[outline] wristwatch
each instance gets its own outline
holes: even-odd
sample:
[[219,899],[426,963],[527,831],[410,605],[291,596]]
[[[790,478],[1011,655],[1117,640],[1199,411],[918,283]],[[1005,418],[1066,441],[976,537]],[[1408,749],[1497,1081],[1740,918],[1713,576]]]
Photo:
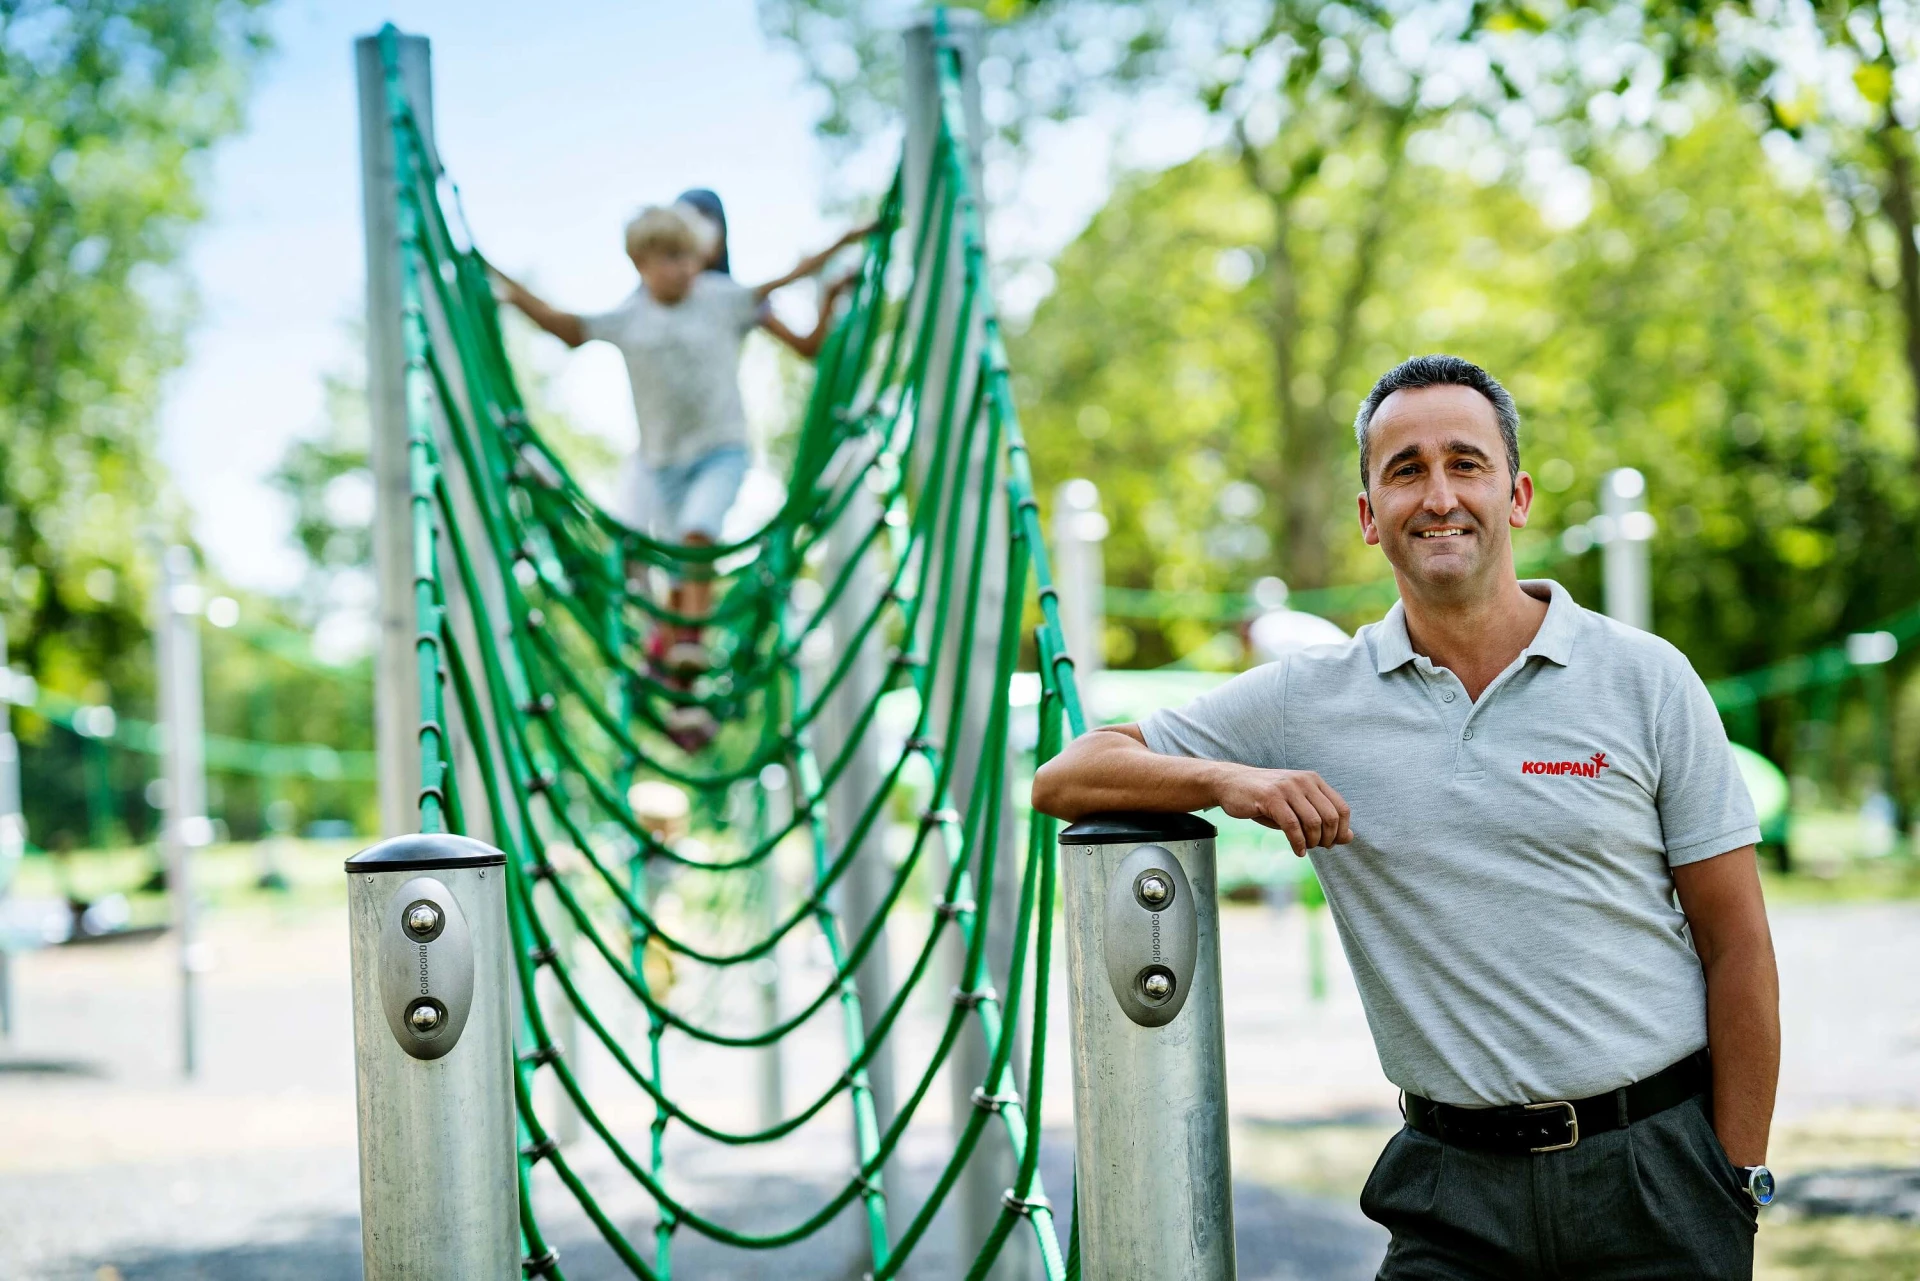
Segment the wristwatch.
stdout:
[[1744,1182],[1745,1191],[1756,1207],[1765,1207],[1775,1198],[1775,1179],[1770,1169],[1763,1164],[1759,1165],[1736,1167]]

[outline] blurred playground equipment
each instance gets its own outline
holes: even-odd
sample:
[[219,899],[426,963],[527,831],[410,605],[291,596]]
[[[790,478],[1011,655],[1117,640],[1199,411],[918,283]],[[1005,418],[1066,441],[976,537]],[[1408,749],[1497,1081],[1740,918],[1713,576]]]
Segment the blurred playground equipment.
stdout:
[[[907,152],[865,245],[852,305],[823,350],[782,509],[747,540],[707,549],[659,543],[594,506],[528,421],[508,362],[488,278],[434,146],[426,42],[390,29],[359,44],[369,257],[369,365],[384,647],[377,670],[383,824],[400,835],[349,861],[362,1139],[363,1230],[368,1276],[564,1275],[534,1211],[533,1181],[558,1179],[636,1276],[668,1276],[679,1231],[758,1251],[807,1240],[851,1206],[866,1224],[872,1277],[897,1275],[952,1192],[968,1276],[1070,1276],[1037,1165],[1056,867],[1052,822],[1031,814],[1021,841],[1009,796],[1011,689],[1025,642],[1035,646],[1039,758],[1083,727],[988,280],[979,202],[978,19],[939,11],[908,33]],[[725,1145],[762,1145],[796,1131],[838,1104],[851,1121],[854,1174],[811,1215],[775,1233],[741,1232],[676,1197],[665,1181],[664,1136],[678,1126]],[[760,1126],[730,1130],[675,1103],[669,1033],[758,1054],[766,1072]],[[890,1199],[886,1165],[944,1066],[952,1089],[953,1151],[931,1194],[912,1208]],[[795,1111],[780,1108],[777,1046],[817,1012],[838,1010],[847,1070]],[[652,1102],[655,1119],[642,1144],[615,1131],[582,1084],[565,1047],[580,1034],[596,1039]],[[648,1244],[622,1231],[578,1174],[566,1140],[574,1127],[604,1147],[657,1206]],[[750,967],[765,990],[763,1027],[722,1027],[678,998],[694,972]],[[943,1031],[924,1063],[901,1063],[888,1032],[937,967],[954,983]],[[644,646],[652,628],[705,622],[717,660],[689,686],[649,667]],[[919,876],[932,882],[923,943],[898,983],[888,971],[888,916]],[[779,992],[779,947],[814,934],[834,970],[818,992]],[[661,901],[733,885],[761,904],[748,918],[662,917]],[[662,578],[710,575],[718,601],[709,620],[686,619],[660,604]],[[641,1043],[625,1044],[587,991],[605,976],[646,1015]],[[708,709],[723,730],[691,755],[666,737],[673,708]],[[808,887],[790,903],[772,870],[786,849],[808,861]],[[909,733],[889,736],[878,712],[885,695],[912,702]],[[910,814],[911,843],[891,850],[886,830]],[[1200,1185],[1190,1194],[1224,1204],[1226,1188]],[[1022,629],[1031,589],[1043,621]]]

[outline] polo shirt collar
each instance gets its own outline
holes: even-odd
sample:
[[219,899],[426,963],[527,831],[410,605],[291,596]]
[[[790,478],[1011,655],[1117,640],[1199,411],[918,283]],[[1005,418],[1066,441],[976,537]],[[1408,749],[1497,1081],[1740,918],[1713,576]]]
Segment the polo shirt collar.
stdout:
[[[1521,655],[1522,660],[1537,655],[1563,667],[1569,664],[1574,643],[1579,607],[1562,586],[1552,579],[1521,580],[1521,587],[1534,597],[1547,599],[1548,610],[1533,640]],[[1384,675],[1418,658],[1408,635],[1403,604],[1397,600],[1386,616],[1371,632],[1372,647],[1377,673]]]

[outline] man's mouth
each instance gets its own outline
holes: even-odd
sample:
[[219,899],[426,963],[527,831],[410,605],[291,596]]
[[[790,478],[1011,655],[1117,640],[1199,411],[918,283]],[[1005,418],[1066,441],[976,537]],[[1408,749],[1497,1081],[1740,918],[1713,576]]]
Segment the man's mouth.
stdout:
[[1426,539],[1447,538],[1466,535],[1469,531],[1459,528],[1448,527],[1416,531],[1415,537]]

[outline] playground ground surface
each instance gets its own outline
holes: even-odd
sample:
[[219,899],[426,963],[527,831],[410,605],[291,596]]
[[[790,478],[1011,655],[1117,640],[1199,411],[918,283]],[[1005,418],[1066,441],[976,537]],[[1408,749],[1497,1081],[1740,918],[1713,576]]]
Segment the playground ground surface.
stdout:
[[[206,916],[202,1075],[181,1084],[172,941],[57,949],[24,957],[15,966],[19,1027],[0,1069],[0,1276],[28,1281],[342,1281],[359,1276],[352,1070],[340,859],[352,845],[311,844],[287,851],[293,891],[275,896],[248,890],[254,852],[240,845],[208,852],[200,879],[215,906]],[[1393,1091],[1379,1075],[1352,983],[1329,937],[1326,999],[1310,999],[1303,910],[1230,905],[1223,914],[1238,1236],[1243,1278],[1370,1278],[1385,1240],[1354,1203],[1375,1154],[1397,1123]],[[1787,1042],[1773,1160],[1788,1184],[1825,1169],[1920,1171],[1920,992],[1907,978],[1920,915],[1908,872],[1886,863],[1817,882],[1799,877],[1773,896]],[[694,1203],[762,1231],[793,1221],[846,1177],[851,1155],[833,1113],[797,1138],[751,1156],[684,1141],[671,1148],[670,1178]],[[1774,1281],[1920,1277],[1920,1196],[1908,1196],[1906,1217],[1768,1213],[1761,1228],[1759,1276]],[[776,1265],[680,1234],[675,1274],[706,1279],[778,1274],[793,1281],[858,1276],[860,1232],[846,1215],[814,1247],[783,1252]],[[691,1107],[723,1123],[749,1124],[754,1069],[748,1057],[669,1044],[669,1067]],[[1045,1179],[1056,1203],[1067,1203],[1071,1117],[1064,1018],[1049,1041]],[[624,1275],[562,1192],[543,1186],[540,1209],[575,1281]],[[935,1088],[891,1178],[899,1205],[917,1205],[946,1147],[945,1089]],[[837,1075],[838,1044],[825,1023],[798,1032],[787,1061],[789,1102]],[[586,1051],[577,1060],[617,1128],[640,1134],[648,1113],[605,1056]],[[642,1231],[650,1221],[643,1198],[587,1140],[577,1147],[581,1165],[618,1220]],[[935,1230],[911,1276],[957,1276],[949,1232]],[[937,1010],[919,1008],[900,1036],[901,1071],[925,1054]],[[799,947],[781,960],[796,992],[821,975],[818,957]],[[76,863],[77,875],[109,877],[138,870],[131,855],[121,865]],[[894,948],[907,946],[920,917],[908,906],[896,918]],[[721,988],[699,999],[724,1010],[747,995]]]

